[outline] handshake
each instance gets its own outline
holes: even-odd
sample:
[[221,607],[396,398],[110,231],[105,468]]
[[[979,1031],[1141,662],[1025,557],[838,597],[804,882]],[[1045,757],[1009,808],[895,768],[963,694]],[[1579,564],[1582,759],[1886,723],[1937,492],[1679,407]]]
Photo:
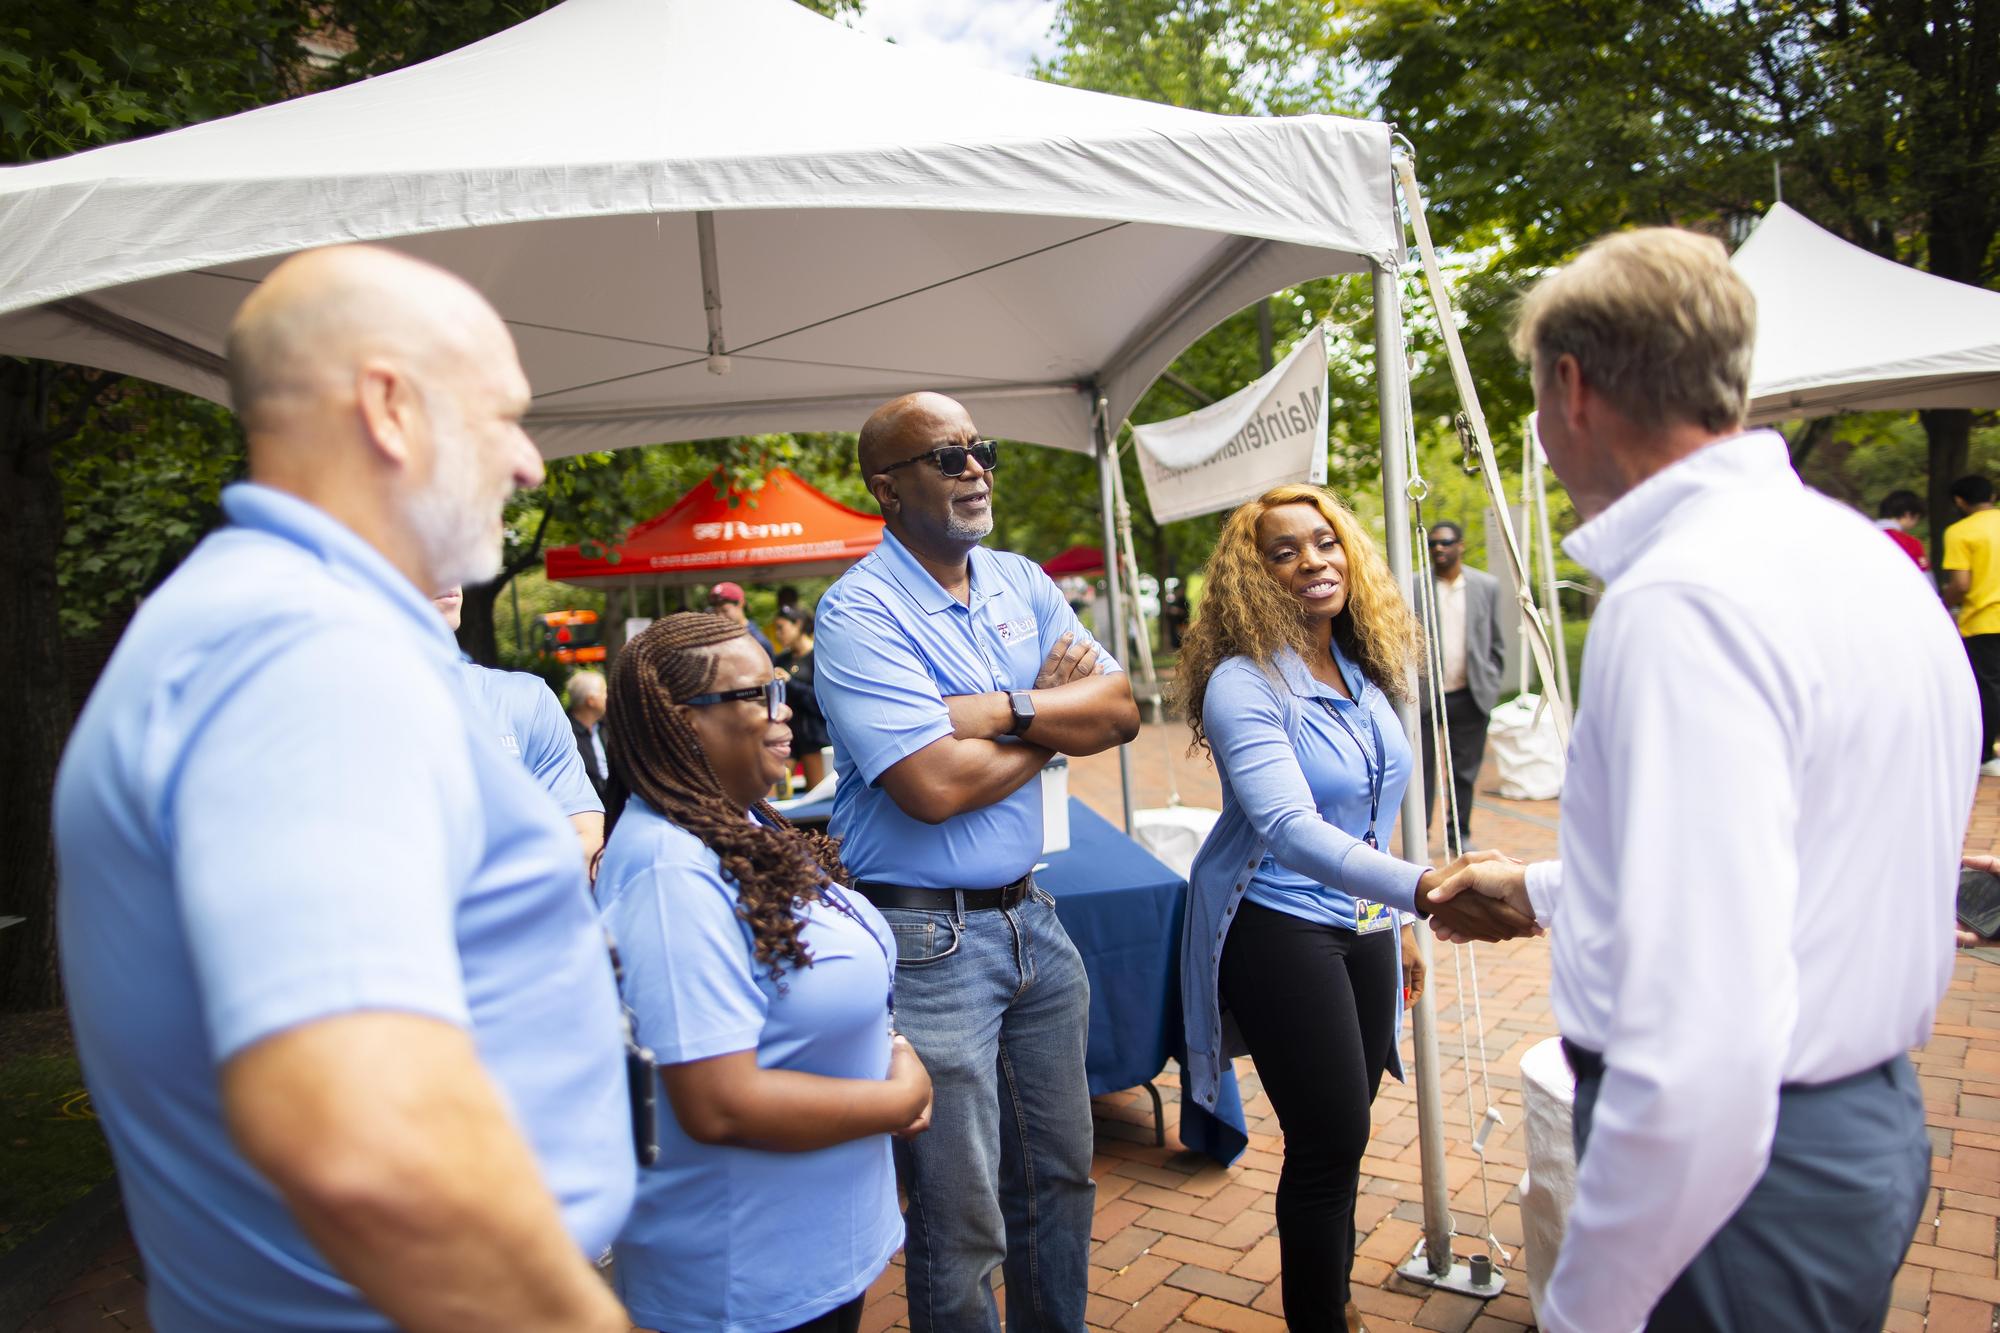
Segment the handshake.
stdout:
[[1486,850],[1464,854],[1445,868],[1427,870],[1419,881],[1414,898],[1419,913],[1426,915],[1437,938],[1448,943],[1489,942],[1541,934],[1526,889],[1526,864],[1497,852]]

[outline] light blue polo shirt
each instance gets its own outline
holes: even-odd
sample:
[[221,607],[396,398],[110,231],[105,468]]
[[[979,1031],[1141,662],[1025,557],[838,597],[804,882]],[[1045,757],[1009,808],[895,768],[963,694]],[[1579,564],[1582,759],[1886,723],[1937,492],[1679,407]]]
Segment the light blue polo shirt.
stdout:
[[488,668],[460,658],[460,674],[496,727],[496,737],[502,748],[522,763],[566,816],[582,813],[603,813],[603,805],[589,781],[573,731],[557,697],[541,678],[530,673]]
[[86,1079],[113,1151],[129,1218],[146,1263],[151,1324],[162,1331],[389,1330],[393,1326],[326,1265],[269,1184],[238,1154],[225,1129],[217,1076],[230,1057],[287,1028],[354,1012],[398,1010],[466,1028],[531,1147],[581,1254],[599,1255],[629,1211],[634,1179],[617,996],[573,833],[525,769],[495,741],[493,723],[463,685],[453,641],[428,599],[347,528],[291,495],[240,484],[222,498],[229,518],[139,610],[81,715],[61,764],[54,801],[61,879],[58,914],[64,981]]
[[[713,851],[635,796],[610,836],[596,885],[605,923],[620,943],[624,994],[635,1015],[639,1038],[668,1066],[754,1049],[759,1066],[836,1078],[883,1079],[890,1057],[888,998],[894,940],[879,912],[858,894],[842,895],[854,918],[821,901],[804,908],[801,938],[814,959],[808,968],[787,968],[778,982],[755,959],[752,933],[737,914],[737,894]],[[615,1248],[618,1291],[639,1326],[682,1333],[761,1333],[794,1328],[855,1299],[884,1270],[903,1239],[889,1135],[883,1133],[803,1154],[703,1144],[688,1138],[663,1103],[660,1162],[641,1176],[637,1206]]]
[[[1256,706],[1254,690],[1245,700],[1242,694],[1256,668],[1244,658],[1230,658],[1212,675],[1208,696],[1218,706],[1209,723],[1217,767],[1232,776],[1236,793],[1270,801],[1272,793],[1251,774],[1262,759],[1285,749],[1303,780],[1313,808],[1329,826],[1357,838],[1367,831],[1375,768],[1384,770],[1376,821],[1377,848],[1386,847],[1412,772],[1412,750],[1390,699],[1335,645],[1332,653],[1352,698],[1344,698],[1305,671],[1280,673],[1299,701],[1297,730],[1287,735],[1274,716]],[[1321,924],[1367,933],[1396,927],[1395,912],[1280,863],[1268,846],[1244,894],[1254,904]]]
[[[882,773],[901,760],[953,731],[943,697],[1032,688],[1041,664],[1065,631],[1096,644],[1055,585],[1036,564],[1018,555],[976,547],[970,552],[970,603],[963,606],[942,587],[892,534],[885,531],[877,549],[852,567],[823,595],[816,609],[815,690],[835,748],[838,780],[829,831],[842,838],[841,861],[855,877],[917,887],[982,889],[1007,885],[1027,873],[1038,860],[1043,843],[1040,783],[1030,782],[1000,802],[932,825],[908,816],[879,784]],[[1099,647],[1099,658],[1115,671],[1118,664]]]

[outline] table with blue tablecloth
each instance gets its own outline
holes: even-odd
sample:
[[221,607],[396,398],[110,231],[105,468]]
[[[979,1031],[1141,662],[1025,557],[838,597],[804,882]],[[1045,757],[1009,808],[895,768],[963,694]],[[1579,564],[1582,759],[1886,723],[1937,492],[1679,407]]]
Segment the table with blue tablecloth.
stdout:
[[[1092,1096],[1150,1085],[1169,1059],[1183,1055],[1183,1033],[1179,963],[1187,887],[1178,875],[1080,800],[1069,799],[1070,845],[1036,870],[1036,881],[1056,899],[1058,916],[1082,957],[1092,986],[1086,1071]],[[1193,1103],[1184,1083],[1179,1133],[1183,1144],[1228,1165],[1248,1145],[1243,1111],[1233,1074],[1225,1074],[1214,1116]],[[786,811],[795,824],[823,823],[832,811],[830,799]]]

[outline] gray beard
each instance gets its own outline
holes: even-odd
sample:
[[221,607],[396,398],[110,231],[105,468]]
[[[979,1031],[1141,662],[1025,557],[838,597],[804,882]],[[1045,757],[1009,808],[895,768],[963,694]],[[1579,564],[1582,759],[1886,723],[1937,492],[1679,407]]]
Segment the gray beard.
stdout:
[[403,498],[402,517],[416,537],[437,588],[489,582],[501,572],[504,556],[491,514],[476,497],[480,482],[471,450],[461,445],[450,456],[440,459],[436,474],[423,490]]
[[948,515],[945,527],[946,535],[955,540],[977,542],[989,535],[995,527],[990,507],[983,520],[971,521],[961,520],[954,511]]

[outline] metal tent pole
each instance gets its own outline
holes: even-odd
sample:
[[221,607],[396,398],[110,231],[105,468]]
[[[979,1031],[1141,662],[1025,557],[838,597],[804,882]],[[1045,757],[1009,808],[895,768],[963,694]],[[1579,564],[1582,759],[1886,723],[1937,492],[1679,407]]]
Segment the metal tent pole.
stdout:
[[[1532,572],[1535,567],[1536,554],[1534,545],[1538,531],[1534,516],[1535,477],[1537,466],[1533,428],[1531,423],[1525,430],[1521,486],[1520,529],[1516,537],[1525,563]],[[1528,636],[1534,633],[1531,622],[1524,608],[1517,616],[1520,649],[1519,694],[1529,694],[1533,681],[1533,655],[1528,646]]]
[[1145,612],[1131,519],[1131,511],[1122,480],[1122,468],[1116,463],[1115,439],[1111,475],[1122,575],[1130,579],[1132,586],[1132,617],[1135,622],[1131,637],[1140,672],[1138,679],[1157,703],[1159,694],[1159,685],[1151,647],[1151,636]]
[[1532,413],[1529,418],[1528,441],[1534,489],[1534,502],[1530,512],[1537,527],[1543,584],[1543,604],[1548,613],[1556,676],[1555,688],[1566,712],[1573,713],[1575,699],[1570,678],[1563,617],[1558,596],[1555,556],[1549,521],[1545,463],[1535,419]]
[[[1415,606],[1404,421],[1406,365],[1398,272],[1392,264],[1378,264],[1373,274],[1378,392],[1380,401],[1381,461],[1387,554],[1392,573],[1411,604]],[[1452,1225],[1445,1165],[1445,1144],[1433,986],[1427,986],[1413,1007],[1414,1089],[1417,1103],[1424,1233],[1423,1259],[1405,1266],[1435,1281],[1448,1277],[1452,1267]],[[1418,735],[1419,715],[1415,702],[1402,699],[1396,707],[1411,746],[1412,770],[1401,808],[1402,858],[1421,865],[1428,862],[1422,750]],[[1428,925],[1420,921],[1414,929],[1428,977],[1432,976],[1433,940]]]
[[[1108,417],[1108,401],[1093,392],[1093,414],[1099,472],[1105,585],[1111,643],[1105,647],[1129,669],[1132,655],[1127,644],[1124,609],[1119,582],[1119,551],[1114,497],[1118,489],[1117,458]],[[1133,835],[1136,804],[1130,762],[1130,744],[1121,744],[1118,753],[1125,831],[1128,837]]]

